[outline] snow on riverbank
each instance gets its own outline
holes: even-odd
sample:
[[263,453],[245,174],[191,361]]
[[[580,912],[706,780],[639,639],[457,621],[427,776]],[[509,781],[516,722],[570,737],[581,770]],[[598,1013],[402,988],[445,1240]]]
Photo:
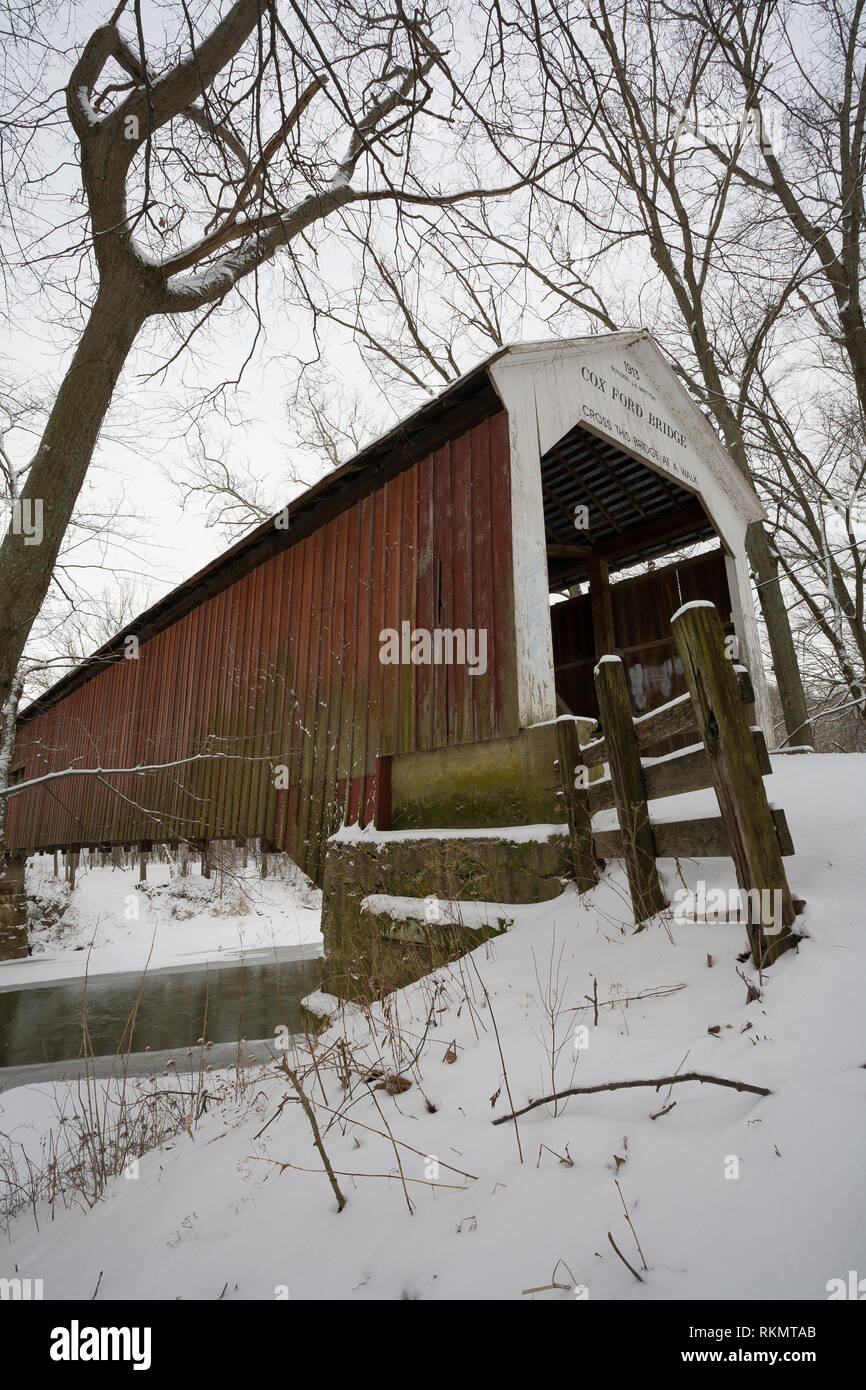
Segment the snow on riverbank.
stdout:
[[301,872],[282,856],[269,856],[269,876],[263,880],[255,863],[203,880],[198,863],[190,864],[188,877],[170,876],[168,863],[148,863],[146,886],[138,884],[138,868],[79,866],[74,893],[62,879],[53,877],[51,855],[35,856],[28,865],[28,893],[31,897],[31,954],[27,959],[0,963],[0,987],[75,977],[84,973],[86,961],[89,974],[139,970],[175,964],[189,964],[259,948],[320,945],[321,894]]
[[[466,958],[398,993],[370,1013],[350,1006],[317,1041],[315,1074],[300,1047],[292,1055],[316,1110],[325,1148],[347,1202],[340,1214],[307,1120],[285,1076],[253,1070],[239,1099],[227,1073],[213,1073],[208,1088],[226,1087],[194,1129],[141,1158],[135,1181],[118,1178],[92,1211],[60,1210],[38,1230],[24,1210],[0,1242],[0,1272],[43,1279],[45,1298],[90,1298],[99,1280],[99,1299],[575,1299],[827,1299],[827,1281],[865,1267],[866,1197],[862,1177],[866,1140],[866,953],[864,792],[866,756],[776,758],[770,794],[786,811],[798,854],[787,862],[793,892],[807,900],[804,941],[766,973],[759,999],[747,1002],[743,927],[657,921],[637,933],[626,919],[624,875],[616,866],[590,895],[567,892]],[[589,1086],[693,1071],[770,1088],[769,1097],[695,1083],[576,1096],[496,1127],[493,1119],[552,1087]],[[49,1088],[36,1086],[3,1095],[0,1129],[34,1148],[49,1124]],[[608,1231],[644,1281],[639,1284],[610,1246]],[[731,865],[716,860],[712,880],[733,883]],[[709,865],[683,864],[691,888]],[[669,894],[679,883],[675,865],[662,865]],[[588,1002],[597,981],[599,1013]]]

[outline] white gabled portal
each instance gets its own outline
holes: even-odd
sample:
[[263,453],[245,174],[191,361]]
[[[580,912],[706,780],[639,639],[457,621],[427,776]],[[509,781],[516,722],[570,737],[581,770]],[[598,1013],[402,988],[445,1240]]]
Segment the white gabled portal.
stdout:
[[746,527],[765,515],[757,495],[738,469],[646,329],[555,342],[531,343],[510,348],[490,364],[489,374],[508,413],[511,462],[513,557],[519,720],[522,727],[557,717],[550,622],[539,621],[550,605],[540,461],[544,454],[577,425],[697,495],[725,549],[734,627],[755,688],[758,717],[765,732],[770,733],[767,690],[745,550]]

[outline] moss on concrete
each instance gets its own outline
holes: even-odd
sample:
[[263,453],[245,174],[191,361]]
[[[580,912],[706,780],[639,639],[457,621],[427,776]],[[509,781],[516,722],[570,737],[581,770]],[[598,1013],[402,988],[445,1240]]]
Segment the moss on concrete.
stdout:
[[[324,988],[351,1000],[373,998],[404,985],[503,931],[508,922],[507,904],[546,901],[560,894],[573,874],[568,837],[560,833],[547,840],[518,842],[456,835],[447,839],[387,840],[356,843],[336,841],[329,844],[325,862],[322,926],[326,956],[323,965]],[[411,916],[396,920],[388,914],[362,911],[364,898],[381,893],[420,899],[432,896],[451,901],[480,901],[492,904],[489,923],[477,931],[454,924],[433,923]]]
[[[533,726],[513,736],[394,756],[391,765],[392,828],[396,830],[439,827],[469,828],[544,823],[559,823],[565,820],[556,723]],[[592,721],[577,721],[579,734],[584,736]]]
[[[573,791],[573,764],[595,725],[591,720],[573,720],[532,726],[516,736],[393,756],[391,760],[392,830],[443,829],[454,832],[442,839],[387,839],[330,842],[325,859],[323,894],[324,978],[327,990],[350,999],[371,999],[397,989],[502,931],[508,911],[491,907],[490,921],[478,932],[453,924],[437,924],[409,915],[400,918],[362,911],[362,901],[372,894],[505,904],[542,902],[560,894],[566,881],[577,880],[583,890],[596,880],[588,815],[579,815],[586,799]],[[531,841],[473,836],[473,829],[528,825],[562,825],[562,833]]]

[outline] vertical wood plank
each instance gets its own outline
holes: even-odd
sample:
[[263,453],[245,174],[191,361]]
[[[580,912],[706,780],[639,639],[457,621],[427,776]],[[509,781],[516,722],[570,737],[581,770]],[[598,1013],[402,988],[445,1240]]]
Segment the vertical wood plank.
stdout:
[[576,884],[579,892],[585,892],[594,886],[599,877],[593,853],[592,832],[587,790],[575,786],[577,769],[581,763],[577,726],[573,720],[559,719],[556,726],[559,749],[560,773]]
[[589,577],[589,593],[592,619],[595,659],[599,662],[603,656],[614,653],[616,645],[613,610],[607,563],[601,559],[595,558],[586,561],[586,567]]
[[[434,482],[436,466],[435,456],[429,456],[418,465],[417,528],[417,567],[415,593],[415,626],[431,629],[436,626],[436,600],[438,565],[436,549]],[[434,671],[432,667],[419,666],[414,668],[415,692],[415,750],[433,747],[435,712]]]
[[491,545],[493,559],[492,578],[494,605],[494,639],[492,645],[494,657],[495,718],[493,736],[505,736],[517,733],[520,725],[515,609],[510,447],[507,413],[503,410],[488,421],[490,455]]
[[623,664],[618,657],[606,655],[595,670],[595,680],[602,723],[607,744],[611,780],[622,838],[623,852],[636,923],[642,922],[667,905],[659,882],[655,859],[655,843],[650,821],[636,732],[634,726]]

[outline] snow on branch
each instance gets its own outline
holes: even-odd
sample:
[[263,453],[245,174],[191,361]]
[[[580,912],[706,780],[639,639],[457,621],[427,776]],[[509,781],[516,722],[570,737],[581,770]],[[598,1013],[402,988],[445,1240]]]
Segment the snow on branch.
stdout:
[[205,752],[158,764],[140,764],[133,766],[114,768],[93,767],[83,768],[70,767],[17,783],[8,789],[7,796],[13,796],[30,788],[63,778],[81,776],[107,776],[140,775],[169,770],[173,768],[207,760],[231,760],[249,763],[274,761],[270,755],[262,755],[258,756],[217,752]]

